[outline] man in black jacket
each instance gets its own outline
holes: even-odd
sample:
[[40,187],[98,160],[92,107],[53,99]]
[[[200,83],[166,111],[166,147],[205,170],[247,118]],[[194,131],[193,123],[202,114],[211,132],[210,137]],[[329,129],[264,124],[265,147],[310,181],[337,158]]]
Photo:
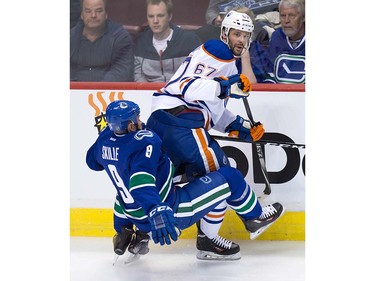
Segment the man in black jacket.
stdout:
[[199,37],[192,32],[184,30],[175,25],[171,24],[173,4],[171,0],[146,0],[147,10],[147,15],[148,27],[137,37],[135,47],[135,66],[134,73],[136,82],[167,82],[173,75],[181,64],[189,54],[192,51],[201,44]]
[[134,77],[134,56],[131,36],[122,26],[108,19],[106,8],[107,0],[83,0],[82,5],[81,20],[71,29],[70,36],[70,81],[106,81],[110,82],[133,81]]

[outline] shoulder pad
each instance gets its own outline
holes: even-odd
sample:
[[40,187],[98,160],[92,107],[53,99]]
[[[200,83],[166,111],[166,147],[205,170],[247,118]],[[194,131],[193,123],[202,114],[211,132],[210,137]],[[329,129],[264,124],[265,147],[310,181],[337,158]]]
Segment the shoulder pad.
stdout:
[[236,60],[235,59],[232,52],[225,43],[224,43],[220,40],[208,40],[202,47],[205,52],[219,60],[230,61]]

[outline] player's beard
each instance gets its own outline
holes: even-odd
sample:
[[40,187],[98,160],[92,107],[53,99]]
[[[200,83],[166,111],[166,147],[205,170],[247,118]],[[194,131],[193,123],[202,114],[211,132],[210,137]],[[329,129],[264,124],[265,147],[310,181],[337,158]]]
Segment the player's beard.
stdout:
[[242,45],[232,45],[231,48],[232,52],[234,55],[235,56],[239,56],[237,57],[241,56],[245,47]]

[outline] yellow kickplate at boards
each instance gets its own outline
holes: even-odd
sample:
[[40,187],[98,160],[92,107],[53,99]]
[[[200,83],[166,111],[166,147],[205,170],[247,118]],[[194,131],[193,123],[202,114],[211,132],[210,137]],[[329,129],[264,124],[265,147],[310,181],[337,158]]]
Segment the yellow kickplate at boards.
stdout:
[[[70,236],[77,236],[111,237],[115,234],[113,226],[113,209],[89,208],[70,208]],[[256,240],[274,240],[305,241],[305,212],[290,212],[286,211],[284,215],[260,236]],[[243,224],[233,210],[228,210],[225,216],[223,224],[220,229],[219,234],[224,237],[233,240],[238,240],[249,239],[249,234],[245,229]],[[191,227],[183,230],[180,238],[185,239],[195,239],[197,234],[196,226],[192,225]]]

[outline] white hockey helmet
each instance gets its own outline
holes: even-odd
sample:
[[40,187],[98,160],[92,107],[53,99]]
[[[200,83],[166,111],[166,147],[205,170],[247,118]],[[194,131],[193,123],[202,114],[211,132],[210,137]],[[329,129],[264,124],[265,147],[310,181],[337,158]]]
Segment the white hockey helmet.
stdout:
[[[228,41],[230,29],[234,29],[247,32],[252,33],[254,29],[254,25],[251,19],[247,14],[234,11],[231,11],[226,14],[221,24],[221,33],[220,37],[221,41],[222,41],[229,46],[229,42]],[[243,52],[247,50],[250,44],[250,39],[248,43],[245,47]],[[223,32],[226,36],[226,38],[223,37]]]

